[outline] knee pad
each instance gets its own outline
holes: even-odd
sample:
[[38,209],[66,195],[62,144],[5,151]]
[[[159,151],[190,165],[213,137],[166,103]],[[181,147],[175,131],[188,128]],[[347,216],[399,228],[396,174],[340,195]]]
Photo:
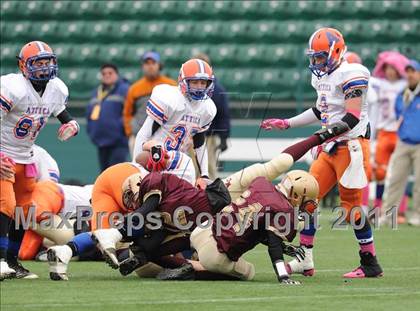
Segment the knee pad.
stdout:
[[381,181],[385,180],[387,171],[387,166],[385,165],[379,165],[375,168],[374,173],[376,181]]

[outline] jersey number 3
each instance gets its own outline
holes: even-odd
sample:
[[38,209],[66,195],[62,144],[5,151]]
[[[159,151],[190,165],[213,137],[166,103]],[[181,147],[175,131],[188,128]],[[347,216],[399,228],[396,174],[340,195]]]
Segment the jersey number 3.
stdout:
[[167,138],[165,142],[165,146],[166,150],[170,151],[173,150],[178,150],[182,142],[185,137],[186,133],[187,132],[186,127],[179,125],[171,129],[171,136]]

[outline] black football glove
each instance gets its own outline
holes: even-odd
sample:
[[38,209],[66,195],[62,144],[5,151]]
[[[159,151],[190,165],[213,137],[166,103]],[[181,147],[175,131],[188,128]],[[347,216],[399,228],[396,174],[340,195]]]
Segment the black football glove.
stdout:
[[326,128],[322,128],[313,134],[319,136],[321,143],[323,143],[350,130],[350,128],[347,123],[346,123],[342,121],[337,122],[327,126]]
[[285,254],[291,257],[295,257],[299,262],[303,261],[305,258],[305,252],[303,248],[299,246],[295,246],[291,244],[287,244],[289,245],[285,245],[283,249],[284,254]]

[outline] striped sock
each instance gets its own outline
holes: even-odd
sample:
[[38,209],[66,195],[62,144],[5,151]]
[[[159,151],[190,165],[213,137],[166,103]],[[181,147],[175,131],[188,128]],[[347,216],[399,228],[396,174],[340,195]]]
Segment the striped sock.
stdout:
[[[365,225],[360,229],[354,229],[355,235],[360,247],[361,252],[370,252],[374,257],[376,254],[371,227],[368,221],[365,221]],[[359,219],[356,223],[357,225],[358,221],[360,225],[360,221]]]

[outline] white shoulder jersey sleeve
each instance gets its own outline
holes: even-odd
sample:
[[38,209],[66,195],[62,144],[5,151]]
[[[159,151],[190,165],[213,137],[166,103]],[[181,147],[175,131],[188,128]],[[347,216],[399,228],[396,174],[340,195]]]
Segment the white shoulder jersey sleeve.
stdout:
[[53,157],[44,149],[37,145],[33,145],[33,151],[34,155],[33,157],[37,170],[37,178],[36,176],[37,181],[41,181],[50,180],[58,183],[60,176],[60,172],[57,163]]
[[52,111],[53,115],[56,116],[60,114],[61,112],[65,110],[68,101],[69,93],[68,88],[62,80],[57,77],[53,79],[48,82],[53,84],[51,85],[54,87],[54,91],[57,102]]
[[11,73],[13,74],[8,74],[0,77],[0,106],[1,116],[8,113],[13,110],[14,106],[19,103],[21,99],[25,97],[26,93],[24,86],[24,78],[22,74],[17,74]]
[[198,132],[202,132],[207,131],[211,124],[217,112],[217,110],[216,106],[211,98],[209,98],[205,100],[205,102],[201,104],[206,106],[206,108],[200,123],[200,128]]
[[147,103],[146,108],[146,112],[148,116],[161,125],[165,124],[171,117],[173,112],[176,109],[173,106],[175,102],[177,87],[165,84],[161,84],[154,87],[151,95]]
[[168,168],[165,172],[176,175],[178,177],[185,180],[193,185],[195,184],[196,178],[196,174],[194,165],[192,159],[186,154],[182,152],[178,151],[168,151],[168,155],[170,156]]
[[370,77],[370,73],[368,69],[363,65],[354,63],[350,64],[345,62],[342,66],[344,67],[341,73],[341,85],[343,93],[346,94],[357,88],[362,89],[366,89],[367,92]]

